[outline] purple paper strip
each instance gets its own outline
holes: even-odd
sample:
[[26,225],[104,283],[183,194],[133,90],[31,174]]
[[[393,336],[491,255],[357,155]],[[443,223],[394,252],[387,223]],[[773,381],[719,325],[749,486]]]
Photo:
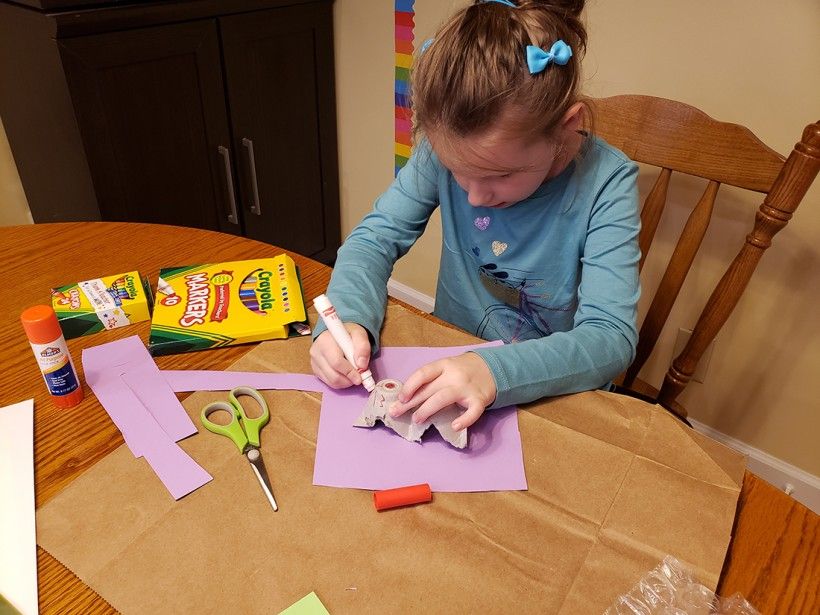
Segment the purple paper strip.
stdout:
[[152,415],[172,441],[178,441],[197,433],[196,427],[166,381],[163,374],[151,359],[150,363],[141,363],[128,367],[127,371],[121,375],[122,379]]
[[212,391],[227,391],[239,386],[247,386],[261,390],[298,390],[325,393],[334,391],[313,375],[258,372],[208,371],[202,370],[162,370],[161,374],[173,392]]
[[180,498],[212,480],[212,476],[199,465],[173,441],[169,437],[130,389],[122,383],[112,383],[97,384],[94,388],[95,396],[111,415],[110,407],[117,416],[115,423],[124,434],[128,433],[131,439],[137,441],[143,456],[175,499]]
[[[138,336],[132,336],[123,339],[86,349],[82,354],[82,359],[86,380],[96,393],[95,385],[101,382],[109,383],[122,380],[125,385],[130,388],[148,411],[172,440],[176,441],[197,433],[197,429],[172,391],[168,386],[150,354]],[[122,433],[128,446],[136,457],[141,457],[143,453],[133,434],[127,433],[118,422],[116,408],[103,404]],[[116,407],[116,398],[112,402]]]
[[146,357],[153,362],[144,345],[138,336],[132,336],[85,349],[82,354],[82,361],[85,368],[86,364],[94,370],[94,376],[86,375],[86,379],[91,385],[91,379],[98,374],[104,376],[111,368],[125,366],[142,360]]
[[[135,336],[83,350],[82,361],[87,382],[122,434],[133,454],[144,457],[176,500],[210,481],[212,477],[176,444],[155,417],[169,418],[168,405],[155,408],[152,414],[121,376],[125,371],[136,370],[134,382],[138,383],[140,373],[148,379],[143,384],[149,386],[156,383],[159,372],[139,338]],[[144,400],[157,400],[150,391],[144,390],[140,392]],[[163,382],[159,385],[168,391],[167,385]],[[167,394],[164,400],[160,394],[161,403],[167,402]],[[181,406],[171,392],[176,405]],[[171,422],[176,426],[182,422]]]
[[127,445],[135,457],[141,457],[143,453],[141,435],[129,415],[133,410],[126,405],[117,403],[123,391],[131,391],[119,376],[131,366],[137,366],[142,358],[141,351],[146,349],[136,335],[123,339],[99,345],[83,350],[81,359],[86,380],[102,405],[122,434]]
[[[313,483],[317,485],[378,490],[427,482],[433,491],[465,492],[527,489],[516,407],[509,407],[486,411],[480,420],[470,428],[467,449],[459,450],[446,443],[434,429],[428,430],[420,443],[408,442],[384,426],[365,428],[352,426],[367,401],[368,393],[360,387],[324,394],[319,425]],[[435,348],[397,347],[382,348],[380,355],[370,365],[379,378],[406,379],[415,369],[428,362],[458,354],[476,346]]]

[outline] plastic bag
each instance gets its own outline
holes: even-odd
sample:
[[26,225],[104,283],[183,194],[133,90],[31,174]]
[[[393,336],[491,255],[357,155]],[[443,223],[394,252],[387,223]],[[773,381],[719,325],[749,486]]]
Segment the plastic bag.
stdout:
[[630,592],[617,598],[603,615],[761,615],[758,611],[738,593],[722,599],[702,584],[675,557],[667,556],[658,566],[646,574]]

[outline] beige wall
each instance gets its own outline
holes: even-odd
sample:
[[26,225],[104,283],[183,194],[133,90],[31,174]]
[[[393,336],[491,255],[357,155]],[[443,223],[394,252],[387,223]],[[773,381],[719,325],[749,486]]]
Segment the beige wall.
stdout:
[[[816,119],[820,110],[820,4],[813,0],[784,0],[773,4],[743,0],[668,2],[648,0],[597,1],[588,3],[589,52],[585,61],[586,92],[598,96],[620,93],[644,93],[678,99],[696,105],[714,117],[747,125],[776,150],[787,154],[807,123]],[[820,373],[820,328],[816,314],[820,296],[820,184],[818,180],[788,228],[779,234],[737,309],[719,337],[704,383],[692,383],[681,398],[693,417],[725,433],[819,476],[820,456],[817,445],[820,428],[820,395],[814,387]],[[343,232],[348,233],[392,179],[392,19],[393,3],[385,0],[336,0],[336,49]],[[660,383],[669,363],[678,328],[690,328],[709,291],[750,226],[751,211],[760,201],[727,191],[683,293],[696,299],[676,308],[652,361],[641,375],[652,383]],[[435,219],[425,236],[397,266],[394,278],[426,294],[434,295],[441,234]],[[697,184],[675,183],[672,203],[652,251],[669,254],[671,223],[679,223],[688,213],[682,203],[697,197]],[[430,37],[437,23],[463,1],[416,0],[416,40]],[[653,289],[659,276],[657,268],[647,268],[644,287]],[[649,176],[642,181],[643,190],[652,181]]]
[[[815,119],[820,109],[820,4],[813,0],[784,0],[774,3],[733,0],[665,3],[648,0],[596,1],[587,6],[590,47],[585,66],[588,93],[598,96],[626,92],[654,94],[690,102],[717,118],[746,124],[778,151],[788,152],[805,124]],[[814,385],[820,373],[820,330],[816,316],[820,295],[820,180],[806,198],[791,225],[778,236],[760,266],[744,298],[718,339],[704,384],[692,383],[681,398],[695,419],[819,476],[820,458],[816,444],[820,430],[820,402]],[[343,232],[347,233],[370,208],[373,200],[392,180],[392,147],[393,3],[385,0],[336,0],[337,86]],[[737,247],[719,238],[743,234],[749,227],[749,211],[758,201],[728,194],[683,293],[703,299],[720,273],[721,260]],[[396,268],[395,279],[430,295],[434,295],[440,237],[437,218],[425,236]],[[32,218],[0,123],[0,225],[31,223]],[[691,327],[700,306],[693,301],[676,309],[652,361],[641,375],[655,384],[660,382],[669,362],[678,327]],[[416,0],[416,39],[429,38],[439,21],[462,1]],[[668,224],[663,224],[653,251],[669,252]],[[643,285],[650,289],[657,283],[658,269],[647,269]],[[669,221],[679,221],[687,211],[673,203],[668,214]],[[694,189],[688,184],[675,185],[678,200]]]
[[0,226],[27,224],[32,222],[31,216],[26,199],[10,149],[4,128],[0,118]]

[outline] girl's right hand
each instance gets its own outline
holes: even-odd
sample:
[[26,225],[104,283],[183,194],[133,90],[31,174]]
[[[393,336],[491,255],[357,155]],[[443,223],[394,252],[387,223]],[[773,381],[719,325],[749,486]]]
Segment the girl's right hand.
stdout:
[[360,385],[362,381],[359,369],[364,369],[368,367],[371,354],[371,345],[367,330],[360,325],[353,323],[343,324],[350,334],[352,341],[357,365],[353,366],[345,357],[341,349],[328,330],[321,333],[314,341],[310,350],[311,366],[315,375],[326,384],[333,388],[345,388],[355,385]]

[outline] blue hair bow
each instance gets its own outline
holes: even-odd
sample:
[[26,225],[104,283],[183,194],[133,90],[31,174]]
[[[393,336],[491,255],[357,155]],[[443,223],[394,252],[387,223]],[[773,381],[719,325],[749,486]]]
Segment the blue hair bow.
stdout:
[[562,40],[558,40],[552,46],[548,52],[538,47],[529,44],[526,48],[527,62],[530,74],[534,74],[542,72],[551,62],[560,65],[566,65],[572,56],[572,49]]

